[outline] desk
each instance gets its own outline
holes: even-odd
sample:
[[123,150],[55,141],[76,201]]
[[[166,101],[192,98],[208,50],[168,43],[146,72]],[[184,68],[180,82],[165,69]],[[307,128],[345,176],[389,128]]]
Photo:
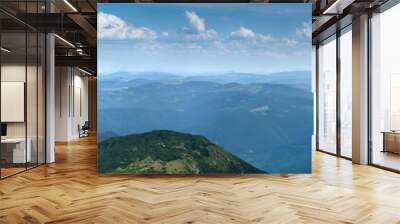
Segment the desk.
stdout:
[[[22,163],[31,162],[31,139],[27,138],[27,150],[25,150],[25,138],[4,138],[6,139],[1,139],[2,149],[2,156],[6,161],[6,163],[11,163],[18,164]],[[3,157],[3,151],[5,155]],[[12,146],[12,148],[9,147]]]
[[383,151],[381,152],[390,152],[398,154],[400,154],[400,132],[398,131],[385,131],[387,132],[382,132],[383,134]]

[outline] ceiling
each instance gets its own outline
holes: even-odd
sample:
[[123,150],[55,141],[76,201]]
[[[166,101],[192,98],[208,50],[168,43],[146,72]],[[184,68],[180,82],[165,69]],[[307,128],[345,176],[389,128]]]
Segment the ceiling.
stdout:
[[[29,59],[37,47],[29,43],[37,33],[52,32],[56,33],[55,42],[56,66],[77,66],[95,75],[97,64],[96,59],[97,55],[96,48],[96,28],[97,24],[96,17],[96,0],[4,0],[0,0],[0,24],[2,32],[2,42],[4,46],[7,42],[7,47],[14,50],[7,55],[7,59],[11,60],[13,58],[16,60],[27,53]],[[25,32],[28,31],[28,39],[27,52],[25,52]],[[29,35],[31,31],[34,35]]]
[[315,0],[313,3],[313,19],[312,30],[313,44],[316,44],[327,38],[332,35],[338,30],[342,29],[352,23],[352,19],[364,13],[369,13],[376,12],[376,8],[377,9],[384,4],[390,1],[398,1],[396,0]]

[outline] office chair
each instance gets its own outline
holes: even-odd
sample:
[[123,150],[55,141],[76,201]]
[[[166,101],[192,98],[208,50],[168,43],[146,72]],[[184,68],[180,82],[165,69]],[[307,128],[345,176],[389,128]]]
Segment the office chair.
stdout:
[[85,121],[84,125],[81,128],[79,124],[78,126],[79,132],[79,138],[84,137],[90,136],[89,135],[89,130],[90,128],[89,121]]

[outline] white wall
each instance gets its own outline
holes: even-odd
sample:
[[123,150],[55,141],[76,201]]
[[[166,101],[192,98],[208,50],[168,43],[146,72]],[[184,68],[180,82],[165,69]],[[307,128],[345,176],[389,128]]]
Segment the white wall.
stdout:
[[69,127],[68,123],[69,111],[69,94],[68,96],[70,81],[69,68],[65,67],[56,67],[55,70],[55,141],[67,141],[68,139]]
[[[78,124],[83,125],[85,121],[88,121],[88,77],[86,76],[82,76],[82,73],[79,73],[77,76],[75,72],[74,80],[74,100],[73,117],[71,125],[73,127],[71,131],[72,136],[77,137],[79,137],[78,127],[77,129]],[[76,72],[77,70],[74,71]]]
[[[1,81],[5,82],[10,81],[26,82],[25,81],[26,69],[25,64],[21,65],[17,64],[6,64],[1,66]],[[10,122],[12,123],[7,123],[7,133],[8,137],[25,137],[25,122]],[[2,108],[0,109],[4,110],[7,108]]]
[[[7,122],[7,137],[12,138],[24,138],[25,134],[29,140],[32,153],[32,161],[35,162],[38,157],[40,163],[44,163],[45,138],[44,140],[45,131],[44,128],[45,124],[44,115],[44,79],[43,81],[44,75],[41,66],[37,67],[36,66],[14,63],[5,64],[1,65],[1,82],[24,82],[26,85],[26,107],[25,105],[20,108],[21,112],[27,115],[26,120],[19,122]],[[13,113],[10,108],[2,107],[1,110]],[[7,98],[7,95],[2,95],[2,98]]]
[[56,80],[55,87],[56,85],[55,96],[55,122],[56,124],[55,141],[70,141],[79,138],[78,125],[83,125],[88,119],[88,77],[86,76],[76,68],[68,67],[56,67]]
[[[26,68],[28,73],[28,74],[35,73],[36,75],[36,67],[32,66],[25,67],[25,64],[21,65],[22,64],[3,64],[1,67],[1,81],[4,82],[14,82],[14,81],[26,83]],[[25,137],[25,130],[26,122],[7,122],[7,133],[8,137]],[[30,98],[36,99],[36,89],[27,88],[27,98],[28,96],[27,103],[29,104],[34,100]],[[34,124],[28,124],[28,129],[31,127],[36,130],[36,114],[28,113],[27,116],[29,122],[35,121]],[[29,85],[36,85],[36,81],[29,80]],[[35,103],[29,106],[35,110],[36,110],[36,100]],[[6,108],[1,108],[2,110],[6,110]],[[32,111],[27,111],[30,112]]]

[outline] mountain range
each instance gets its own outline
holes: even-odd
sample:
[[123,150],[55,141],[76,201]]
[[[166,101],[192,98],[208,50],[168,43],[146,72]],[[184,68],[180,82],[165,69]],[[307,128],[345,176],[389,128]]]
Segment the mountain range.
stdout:
[[181,75],[163,72],[137,72],[133,73],[129,72],[119,72],[108,74],[100,74],[98,78],[105,83],[110,80],[118,80],[121,82],[128,82],[133,81],[136,83],[140,83],[152,81],[182,81],[186,82],[191,81],[205,81],[214,82],[222,84],[231,83],[245,84],[254,83],[259,83],[282,84],[300,88],[307,90],[311,90],[311,76],[310,71],[289,71],[287,72],[281,72],[266,74],[239,73],[235,72],[225,73],[216,73],[194,74],[181,74]]
[[[295,72],[287,73],[282,73],[282,78],[277,74],[261,81],[262,75],[240,74],[233,74],[227,75],[231,79],[236,78],[235,82],[213,75],[186,76],[160,73],[153,74],[116,74],[105,77],[99,79],[98,92],[99,142],[115,136],[122,136],[133,134],[149,132],[153,130],[170,130],[204,136],[212,142],[226,149],[231,153],[258,168],[269,173],[298,173],[311,172],[311,145],[313,104],[311,92],[306,83],[305,72],[300,71],[297,77]],[[308,76],[312,77],[309,71]]]

